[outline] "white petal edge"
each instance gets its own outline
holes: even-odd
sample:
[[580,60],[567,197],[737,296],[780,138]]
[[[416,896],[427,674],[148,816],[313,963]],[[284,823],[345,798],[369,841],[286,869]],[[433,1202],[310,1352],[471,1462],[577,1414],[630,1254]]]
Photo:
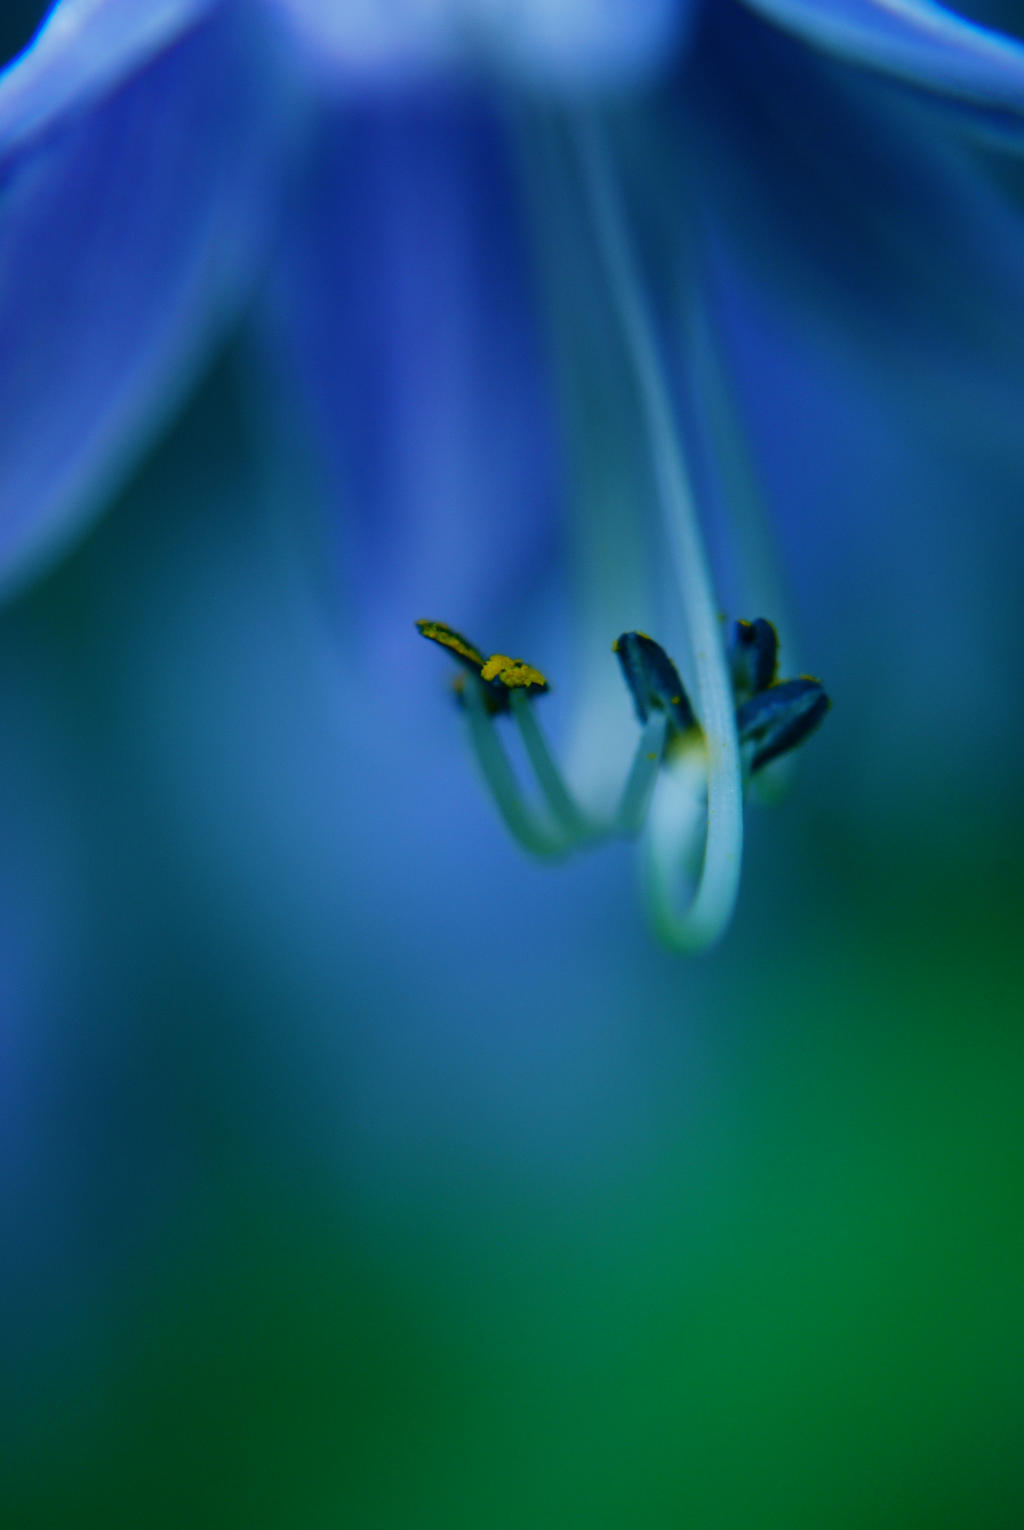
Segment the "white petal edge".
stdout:
[[743,0],[748,8],[815,48],[938,95],[1024,115],[1024,45],[1010,37],[984,27],[931,0]]
[[139,69],[217,5],[222,0],[60,0],[48,14],[33,40],[0,74],[0,157],[46,131],[67,112],[81,109],[113,89],[129,74]]

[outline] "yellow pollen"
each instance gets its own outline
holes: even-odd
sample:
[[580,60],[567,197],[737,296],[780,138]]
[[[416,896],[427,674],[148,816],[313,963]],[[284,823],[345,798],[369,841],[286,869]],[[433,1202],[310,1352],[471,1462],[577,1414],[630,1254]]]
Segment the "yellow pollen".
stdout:
[[497,679],[509,689],[537,687],[546,690],[548,682],[541,672],[520,659],[514,659],[504,654],[494,654],[483,665],[480,676],[485,682]]
[[419,620],[415,624],[422,635],[448,649],[456,655],[481,668],[484,663],[484,656],[473,644],[454,629],[441,622],[426,620]]

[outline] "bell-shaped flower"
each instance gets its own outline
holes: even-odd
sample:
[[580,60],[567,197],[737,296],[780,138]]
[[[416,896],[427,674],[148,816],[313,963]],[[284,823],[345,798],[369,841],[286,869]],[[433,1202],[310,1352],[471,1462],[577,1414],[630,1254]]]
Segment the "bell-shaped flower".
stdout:
[[[729,645],[721,609],[762,610],[791,632],[755,508],[765,445],[748,413],[751,378],[761,387],[766,418],[788,345],[813,333],[821,393],[890,411],[905,431],[965,428],[1007,440],[1021,406],[1020,352],[1004,321],[1024,300],[1020,219],[964,150],[967,130],[1016,146],[1024,107],[1024,47],[928,0],[636,0],[395,0],[59,0],[32,44],[0,77],[0,574],[9,588],[58,555],[128,472],[231,326],[248,319],[280,414],[302,433],[333,513],[327,545],[370,650],[394,658],[399,613],[473,611],[545,582],[555,545],[568,548],[577,605],[576,709],[563,777],[537,728],[519,660],[495,654],[464,680],[464,699],[475,746],[507,819],[521,811],[493,744],[504,710],[514,716],[560,834],[591,840],[625,778],[619,821],[637,826],[649,807],[658,866],[698,864],[692,902],[672,917],[677,944],[708,944],[725,929],[738,893],[745,780],[821,720],[823,698],[810,681],[767,686],[766,621]],[[661,701],[660,662],[632,634],[656,629],[679,657],[701,747],[655,782],[643,759],[669,752],[683,702]],[[606,646],[616,633],[634,697],[647,696],[657,747],[620,755],[622,705]]]

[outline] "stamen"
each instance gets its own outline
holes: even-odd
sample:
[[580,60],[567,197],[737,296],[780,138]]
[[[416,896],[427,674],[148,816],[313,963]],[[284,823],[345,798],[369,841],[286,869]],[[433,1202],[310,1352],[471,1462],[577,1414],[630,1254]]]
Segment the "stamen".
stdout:
[[633,750],[623,730],[624,711],[615,676],[604,657],[609,639],[624,626],[650,627],[658,615],[652,599],[651,541],[636,509],[637,483],[646,480],[646,444],[638,430],[631,374],[623,362],[619,325],[594,320],[607,307],[606,282],[588,217],[574,148],[568,136],[563,109],[534,102],[515,115],[523,189],[531,214],[540,298],[543,304],[566,453],[566,541],[572,621],[573,704],[559,749],[565,774],[593,811],[615,813]]
[[[644,728],[615,814],[597,819],[581,808],[564,777],[533,714],[531,696],[549,689],[545,676],[527,662],[498,653],[485,660],[481,650],[446,624],[420,620],[416,625],[423,636],[447,649],[466,673],[455,686],[468,717],[472,745],[482,773],[509,831],[532,854],[553,859],[615,835],[634,836],[647,824],[645,851],[646,881],[654,926],[670,945],[693,947],[694,911],[702,887],[706,886],[711,831],[709,825],[707,739],[692,711],[675,664],[656,640],[634,630],[621,634],[612,647]],[[772,624],[760,619],[734,623],[730,648],[737,711],[735,721],[747,776],[798,745],[819,725],[831,705],[819,681],[807,676],[775,683],[778,643]],[[551,821],[538,814],[523,797],[499,735],[496,718],[511,712]],[[677,905],[680,880],[696,877],[697,891],[681,913]],[[706,938],[707,925],[695,927]]]
[[462,689],[474,754],[504,822],[515,839],[530,853],[545,858],[556,858],[565,855],[572,846],[566,834],[545,824],[523,798],[499,736],[496,724],[488,709],[483,682],[469,677]]
[[[498,653],[486,658],[476,645],[446,624],[428,619],[415,622],[422,636],[446,649],[469,674],[456,679],[456,690],[468,713],[472,745],[483,775],[512,834],[527,849],[540,856],[557,856],[604,836],[610,827],[591,820],[577,804],[559,769],[532,712],[532,696],[548,691],[548,680],[538,669],[521,659]],[[493,720],[511,710],[527,756],[555,826],[548,825],[523,798]]]
[[722,936],[732,914],[738,893],[743,837],[741,764],[730,678],[719,627],[718,608],[689,481],[656,348],[653,329],[642,298],[641,282],[603,137],[595,117],[582,112],[573,119],[572,130],[601,253],[635,377],[656,478],[664,523],[683,597],[683,612],[693,653],[702,722],[707,742],[708,769],[705,847],[698,883],[689,903],[678,909],[672,889],[658,879],[658,925],[671,945],[685,950],[706,947]]
[[[520,659],[494,653],[487,659],[478,647],[448,624],[434,620],[420,619],[415,624],[422,636],[442,647],[452,655],[462,667],[484,682],[484,697],[488,711],[493,714],[508,712],[512,694],[523,690],[543,695],[549,688],[546,678],[539,670]],[[456,692],[461,695],[462,680],[456,682]]]
[[617,656],[623,676],[633,699],[636,712],[641,723],[646,723],[652,710],[664,712],[669,721],[671,735],[681,736],[697,725],[684,687],[674,664],[661,646],[644,633],[629,630],[613,642],[613,651]]
[[774,684],[777,676],[779,645],[777,632],[773,625],[762,617],[753,621],[737,620],[733,625],[729,653],[735,699],[739,703]]
[[551,814],[567,838],[566,848],[572,848],[601,837],[607,829],[589,817],[577,803],[550,751],[527,697],[521,689],[511,692],[511,709],[519,730],[523,745]]
[[649,914],[658,935],[670,945],[678,944],[677,913],[680,885],[696,878],[700,870],[707,809],[707,755],[704,738],[696,732],[680,742],[667,759],[659,775],[642,841],[644,883]]
[[774,685],[746,700],[737,712],[737,724],[741,743],[744,747],[753,746],[750,765],[752,775],[770,762],[799,745],[817,729],[830,708],[831,703],[820,682],[808,675]]
[[668,716],[658,711],[649,718],[641,735],[626,783],[614,824],[615,833],[634,838],[644,826],[664,752],[668,727]]
[[794,627],[778,551],[758,472],[751,455],[750,434],[738,395],[738,388],[719,321],[723,303],[719,265],[706,229],[698,235],[698,274],[701,302],[692,302],[693,282],[678,284],[684,297],[678,303],[673,321],[687,337],[693,386],[694,425],[704,438],[704,450],[719,489],[715,500],[729,532],[730,550],[737,587],[743,604],[771,611],[777,631],[791,635]]
[[521,659],[514,659],[504,654],[494,654],[482,666],[480,672],[482,679],[487,682],[497,680],[511,692],[536,690],[540,693],[548,690],[548,682],[541,672]]
[[436,620],[420,619],[415,624],[421,635],[445,648],[461,663],[477,674],[481,673],[486,663],[484,655],[472,642],[447,624]]

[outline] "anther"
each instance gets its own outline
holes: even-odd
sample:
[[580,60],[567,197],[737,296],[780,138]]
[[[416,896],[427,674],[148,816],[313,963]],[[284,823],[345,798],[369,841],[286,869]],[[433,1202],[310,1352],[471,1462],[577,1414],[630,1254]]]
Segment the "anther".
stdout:
[[631,631],[620,635],[613,646],[640,722],[646,724],[654,710],[666,714],[670,735],[683,735],[696,725],[693,711],[675,665],[659,644],[644,633]]
[[733,625],[729,648],[729,657],[734,694],[738,704],[772,685],[777,677],[779,642],[774,625],[762,617],[752,621],[737,620]]
[[741,705],[737,713],[737,727],[741,745],[745,750],[753,745],[749,768],[752,774],[801,743],[821,724],[830,707],[831,703],[820,682],[810,677],[801,677],[774,685],[750,698]]

